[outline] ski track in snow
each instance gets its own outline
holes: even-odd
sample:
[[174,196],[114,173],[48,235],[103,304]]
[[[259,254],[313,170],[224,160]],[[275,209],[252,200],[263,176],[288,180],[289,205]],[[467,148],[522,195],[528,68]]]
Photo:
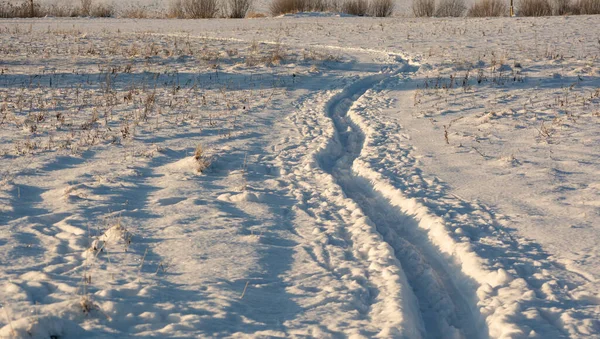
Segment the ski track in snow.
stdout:
[[461,288],[454,285],[446,271],[455,267],[445,267],[444,260],[434,247],[428,242],[426,234],[419,234],[415,221],[402,213],[385,198],[375,191],[370,181],[353,173],[352,165],[361,152],[364,138],[359,129],[348,121],[347,113],[358,100],[377,83],[384,80],[390,74],[381,74],[361,79],[330,101],[327,107],[327,113],[333,119],[336,129],[333,151],[325,152],[319,156],[319,162],[324,170],[335,178],[336,182],[341,186],[345,195],[355,201],[362,211],[371,221],[384,240],[393,250],[407,276],[411,289],[417,298],[420,310],[420,317],[424,323],[425,338],[437,338],[442,336],[453,337],[458,335],[470,338],[480,338],[482,323],[472,314],[477,305],[470,305],[461,294]]
[[[365,154],[361,153],[366,142],[365,135],[372,139],[385,134],[387,126],[372,126],[374,115],[366,113],[368,119],[360,120],[367,110],[378,110],[372,106],[381,94],[381,89],[372,92],[373,87],[399,75],[386,73],[363,77],[328,100],[318,100],[301,109],[303,115],[310,115],[296,121],[302,133],[319,145],[304,158],[304,180],[295,176],[294,181],[310,181],[307,176],[317,176],[320,182],[332,181],[340,187],[332,188],[327,184],[324,195],[313,192],[318,183],[304,185],[303,201],[309,206],[314,206],[315,194],[326,201],[319,204],[333,207],[337,203],[343,214],[350,214],[376,229],[380,241],[395,253],[395,261],[388,264],[402,271],[399,304],[405,317],[417,323],[408,328],[404,322],[397,323],[403,336],[414,337],[418,333],[424,337],[461,337],[470,338],[535,336],[542,333],[555,337],[577,337],[594,330],[593,317],[575,305],[587,305],[574,300],[557,286],[557,278],[547,275],[544,267],[557,267],[533,243],[515,238],[501,229],[485,206],[465,203],[459,199],[440,196],[437,204],[427,203],[423,205],[403,195],[399,187],[389,180],[410,181],[384,167],[372,168],[371,158],[380,158],[376,148]],[[435,184],[419,176],[421,181],[412,184],[411,191],[422,189],[424,195],[434,197],[444,191]],[[464,220],[456,225],[452,219],[444,221],[432,216],[432,209],[438,214],[456,213],[454,209],[471,214],[473,218],[458,214]],[[325,127],[313,125],[320,119],[313,116],[315,111],[333,119],[331,129],[323,131]],[[370,279],[382,300],[390,306],[392,297],[382,298],[385,294],[374,279]],[[570,320],[577,319],[577,325],[564,326],[557,318],[561,314]],[[489,242],[499,242],[506,253],[490,251]],[[382,315],[375,311],[374,303],[369,303],[370,316],[373,321]],[[351,242],[357,237],[350,228],[348,243],[355,247],[365,246]],[[375,140],[376,146],[387,145],[398,140]],[[519,276],[511,276],[506,270],[516,267]],[[559,298],[567,302],[558,309],[555,301]],[[400,150],[402,159],[411,157],[407,151]],[[445,223],[452,225],[456,240],[451,234]],[[408,168],[415,172],[419,174],[418,167]],[[382,177],[380,173],[387,173],[390,177]],[[308,207],[306,211],[314,211],[314,207]],[[522,257],[523,250],[530,254]],[[415,166],[413,160],[406,165]],[[391,129],[392,135],[398,131]]]

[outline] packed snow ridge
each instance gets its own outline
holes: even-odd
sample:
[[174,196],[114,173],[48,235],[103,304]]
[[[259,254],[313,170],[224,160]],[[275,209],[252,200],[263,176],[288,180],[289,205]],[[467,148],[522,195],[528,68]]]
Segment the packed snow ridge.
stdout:
[[299,15],[266,20],[160,21],[38,19],[0,21],[0,302],[0,338],[163,337],[556,338],[600,338],[600,297],[598,293],[600,190],[599,184],[600,54],[596,17],[403,20]]

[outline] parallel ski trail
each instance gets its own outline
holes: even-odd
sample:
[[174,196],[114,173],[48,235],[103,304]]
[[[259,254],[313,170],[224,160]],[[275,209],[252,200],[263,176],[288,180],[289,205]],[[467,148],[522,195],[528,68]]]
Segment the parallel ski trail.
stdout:
[[476,305],[470,305],[449,276],[448,271],[459,268],[451,267],[429,241],[424,231],[418,229],[417,222],[410,216],[404,214],[377,191],[368,180],[357,175],[352,172],[353,161],[360,155],[364,141],[364,136],[358,127],[350,122],[347,115],[353,104],[373,86],[385,78],[386,74],[378,74],[359,81],[331,100],[326,109],[335,124],[336,138],[333,142],[339,146],[331,148],[319,155],[319,163],[323,170],[331,175],[341,187],[347,197],[356,202],[366,216],[370,218],[383,238],[393,249],[405,272],[412,289],[419,303],[420,316],[425,326],[424,336],[429,338],[446,337],[456,337],[479,338],[488,336],[481,330],[480,322],[471,310]]

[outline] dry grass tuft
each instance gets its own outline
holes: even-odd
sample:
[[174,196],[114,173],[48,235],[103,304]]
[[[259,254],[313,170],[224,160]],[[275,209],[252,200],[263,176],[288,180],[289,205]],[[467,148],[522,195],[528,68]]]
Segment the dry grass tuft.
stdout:
[[196,148],[194,154],[194,158],[197,162],[197,166],[196,170],[200,173],[204,172],[210,165],[211,163],[210,159],[205,153],[203,146],[200,143]]

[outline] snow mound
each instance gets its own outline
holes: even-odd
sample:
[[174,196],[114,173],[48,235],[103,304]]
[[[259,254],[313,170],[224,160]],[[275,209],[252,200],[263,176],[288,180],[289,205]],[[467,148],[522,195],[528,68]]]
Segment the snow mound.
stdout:
[[80,338],[84,337],[85,333],[84,329],[74,322],[66,319],[53,316],[35,316],[33,317],[21,318],[21,319],[14,321],[0,329],[0,337],[5,338],[27,338],[38,339],[59,338],[63,339],[74,338]]
[[228,193],[220,195],[217,199],[222,201],[235,202],[259,202],[263,201],[263,195],[259,193],[254,193],[246,191],[239,194],[234,194]]
[[131,233],[124,227],[119,222],[108,229],[100,236],[95,239],[86,253],[90,252],[95,253],[101,252],[110,245],[121,243],[126,247],[131,243]]
[[201,172],[200,165],[196,159],[192,156],[193,157],[187,157],[164,167],[174,173],[192,173],[197,174]]

